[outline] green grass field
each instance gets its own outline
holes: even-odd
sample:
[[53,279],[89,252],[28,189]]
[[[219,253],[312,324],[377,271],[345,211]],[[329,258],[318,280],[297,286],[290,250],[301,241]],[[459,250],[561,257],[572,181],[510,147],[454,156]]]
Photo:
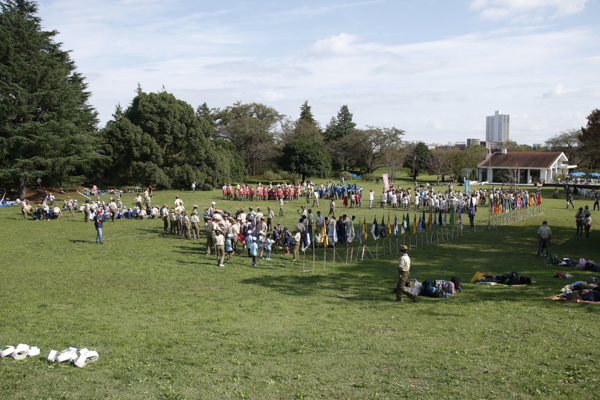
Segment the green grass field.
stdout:
[[[162,234],[162,220],[127,220],[104,224],[105,245],[96,245],[93,223],[84,224],[82,214],[58,221],[22,221],[17,207],[0,209],[1,266],[0,287],[0,346],[24,343],[40,347],[42,355],[22,361],[0,359],[0,398],[43,399],[107,398],[122,399],[155,398],[169,399],[198,398],[310,399],[477,398],[599,398],[599,306],[543,300],[567,284],[596,274],[571,268],[563,269],[576,277],[564,281],[552,277],[559,269],[536,257],[536,231],[545,218],[553,231],[552,252],[564,257],[600,260],[599,234],[594,229],[588,242],[575,235],[574,210],[565,210],[565,200],[552,200],[550,189],[544,190],[544,214],[487,231],[487,207],[478,210],[476,234],[465,227],[464,237],[411,251],[413,279],[448,279],[457,275],[463,282],[463,292],[444,299],[420,298],[416,304],[396,302],[391,290],[397,282],[396,254],[358,263],[328,262],[324,271],[322,251],[314,273],[301,274],[302,265],[290,263],[291,257],[275,253],[271,262],[259,260],[259,268],[251,268],[249,258],[237,258],[218,269],[215,258],[205,256],[205,243]],[[100,361],[81,370],[71,365],[48,364],[42,357],[48,349],[61,350],[73,345],[99,351]],[[155,192],[154,202],[172,204],[177,193],[187,204],[207,205],[214,200],[222,209],[233,210],[243,204],[221,201],[221,192]],[[534,284],[527,286],[487,286],[468,283],[476,271],[504,274],[513,271],[532,278]],[[371,221],[386,215],[379,208],[342,211]],[[297,221],[296,210],[305,200],[287,204],[283,224],[292,225]],[[276,205],[272,202],[244,202],[243,207]],[[362,183],[365,188],[381,193],[374,183]],[[592,205],[592,200],[577,200],[575,206]],[[132,204],[134,195],[124,195],[124,204]],[[328,214],[327,201],[322,200],[320,210]]]

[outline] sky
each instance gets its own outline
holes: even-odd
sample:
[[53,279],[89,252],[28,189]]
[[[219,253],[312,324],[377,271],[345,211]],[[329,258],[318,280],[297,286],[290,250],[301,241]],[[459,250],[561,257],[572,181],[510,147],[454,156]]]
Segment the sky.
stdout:
[[473,138],[485,140],[486,117],[497,111],[510,115],[510,139],[522,144],[542,143],[561,132],[586,126],[586,116],[600,106],[600,0],[361,0],[247,1],[161,0],[39,0],[39,15],[44,29],[58,31],[56,38],[70,54],[92,91],[90,102],[98,112],[103,127],[111,118],[117,104],[128,107],[139,84],[145,92],[166,91],[196,107],[205,102],[211,108],[224,108],[237,102],[266,104],[291,118],[298,119],[301,105],[307,100],[315,117],[324,128],[345,104],[359,128],[374,126],[404,129],[404,140],[444,144]]

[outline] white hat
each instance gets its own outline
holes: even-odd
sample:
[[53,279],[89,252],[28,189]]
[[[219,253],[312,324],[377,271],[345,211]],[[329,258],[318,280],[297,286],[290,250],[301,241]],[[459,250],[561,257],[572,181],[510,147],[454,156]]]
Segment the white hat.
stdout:
[[261,229],[261,231],[259,231],[259,235],[264,235],[264,233]]

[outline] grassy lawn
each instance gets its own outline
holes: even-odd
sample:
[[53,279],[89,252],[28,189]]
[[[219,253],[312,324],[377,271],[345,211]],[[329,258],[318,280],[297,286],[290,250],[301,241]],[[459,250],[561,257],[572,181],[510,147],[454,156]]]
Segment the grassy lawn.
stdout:
[[[476,234],[465,227],[464,237],[411,251],[411,277],[419,280],[461,278],[464,292],[444,299],[420,298],[417,303],[397,303],[391,291],[397,282],[396,254],[358,263],[328,262],[324,271],[321,251],[314,274],[301,274],[301,265],[290,263],[291,257],[275,252],[271,262],[259,260],[259,268],[251,268],[249,258],[236,258],[219,269],[215,258],[205,256],[205,239],[196,242],[162,233],[162,220],[127,220],[104,224],[105,245],[96,245],[93,223],[84,224],[82,215],[57,221],[21,221],[20,208],[0,208],[1,277],[0,282],[0,346],[24,343],[40,347],[42,355],[22,361],[0,359],[0,397],[13,399],[148,398],[360,399],[425,398],[597,398],[599,386],[598,305],[545,301],[567,284],[596,274],[567,267],[574,279],[560,280],[553,277],[559,269],[536,257],[536,231],[545,218],[553,231],[552,252],[564,257],[600,260],[599,234],[594,229],[588,242],[575,235],[574,210],[565,210],[565,199],[553,200],[550,189],[544,191],[544,215],[487,231],[487,208],[479,208]],[[226,211],[248,205],[277,208],[275,202],[222,202],[220,192],[155,192],[154,202],[172,204],[177,193],[190,205],[207,205],[212,201]],[[69,365],[48,364],[42,357],[50,349],[61,350],[73,345],[99,351],[100,361],[81,370]],[[468,282],[477,270],[502,274],[514,271],[533,279],[533,285],[516,287],[475,285]],[[386,216],[379,208],[363,209],[342,211],[371,221]],[[282,224],[293,225],[297,219],[296,210],[305,200],[287,204]],[[363,181],[363,186],[379,194],[382,188]],[[133,205],[133,194],[124,195],[124,204]],[[328,201],[322,199],[320,210],[328,214]],[[578,200],[575,206],[592,205],[592,200]]]

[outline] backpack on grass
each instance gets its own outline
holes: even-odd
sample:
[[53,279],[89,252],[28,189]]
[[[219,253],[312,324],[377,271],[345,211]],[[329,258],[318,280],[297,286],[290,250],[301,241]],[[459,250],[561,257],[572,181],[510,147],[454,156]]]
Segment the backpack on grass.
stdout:
[[514,272],[512,272],[510,273],[505,275],[504,278],[503,283],[506,284],[511,285],[515,285],[520,284],[520,281],[518,273]]
[[457,277],[453,277],[452,276],[451,281],[454,285],[457,292],[459,292],[462,290],[461,283],[460,279]]
[[435,289],[433,283],[429,280],[425,280],[422,284],[422,289],[420,295],[422,296],[426,296],[431,297],[433,294]]

